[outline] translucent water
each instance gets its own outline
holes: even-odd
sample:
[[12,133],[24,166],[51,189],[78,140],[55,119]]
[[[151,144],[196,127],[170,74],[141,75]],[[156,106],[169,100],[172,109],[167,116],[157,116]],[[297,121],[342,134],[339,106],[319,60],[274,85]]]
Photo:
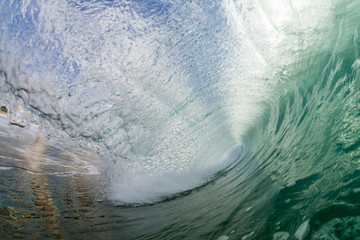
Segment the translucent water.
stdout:
[[[10,125],[3,128],[0,171],[5,173],[1,185],[6,187],[1,196],[4,200],[1,204],[4,220],[14,215],[11,194],[15,186],[6,184],[8,178],[20,181],[17,176],[28,178],[35,172],[46,178],[52,193],[57,196],[56,205],[60,216],[52,215],[61,227],[57,234],[67,237],[77,231],[68,227],[71,221],[87,216],[75,212],[76,206],[86,206],[86,201],[75,201],[77,193],[91,199],[88,210],[95,210],[92,220],[78,228],[83,232],[100,238],[121,236],[125,238],[210,239],[226,238],[231,239],[304,239],[332,234],[334,223],[359,216],[359,184],[360,150],[359,131],[360,75],[359,42],[360,2],[353,0],[313,0],[293,1],[289,0],[189,1],[185,2],[167,1],[5,1],[0,2],[0,100],[2,119]],[[26,218],[26,209],[33,211],[30,191],[44,181],[35,179],[28,188],[24,185],[19,208]],[[65,187],[73,179],[89,179],[97,183],[90,187],[80,180],[64,193],[55,188],[57,181]],[[37,127],[44,135],[40,143],[33,136],[39,134]],[[37,159],[37,166],[28,165],[29,159]],[[66,205],[67,195],[71,195],[72,204]],[[68,221],[61,217],[71,210]],[[36,154],[29,158],[27,153],[32,151]],[[76,184],[87,187],[76,190]],[[10,137],[14,133],[25,138]]]

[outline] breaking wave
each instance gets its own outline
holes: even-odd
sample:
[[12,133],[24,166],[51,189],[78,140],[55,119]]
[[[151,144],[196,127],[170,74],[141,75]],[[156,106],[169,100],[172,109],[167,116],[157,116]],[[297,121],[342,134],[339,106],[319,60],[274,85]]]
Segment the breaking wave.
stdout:
[[[359,169],[359,71],[360,67],[358,29],[359,15],[356,11],[360,6],[356,1],[237,1],[227,0],[216,2],[189,1],[179,3],[175,1],[5,1],[1,2],[0,31],[0,104],[9,108],[9,122],[24,127],[38,124],[50,138],[63,138],[97,150],[103,161],[101,170],[109,182],[110,198],[121,203],[149,203],[202,185],[228,174],[225,178],[230,187],[233,181],[244,181],[260,171],[277,183],[279,187],[320,174],[314,184],[327,186],[327,192],[340,187],[330,182],[341,173],[333,173],[336,169],[347,175]],[[319,193],[315,190],[308,195]]]

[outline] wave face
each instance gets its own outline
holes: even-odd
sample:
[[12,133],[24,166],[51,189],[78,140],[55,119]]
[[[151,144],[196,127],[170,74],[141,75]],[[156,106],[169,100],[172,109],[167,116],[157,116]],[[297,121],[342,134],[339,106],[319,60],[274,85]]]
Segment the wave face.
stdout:
[[[355,1],[284,1],[238,1],[226,0],[217,2],[135,1],[2,1],[0,21],[0,102],[11,110],[19,105],[31,114],[31,120],[41,126],[51,138],[65,137],[71,141],[96,148],[103,159],[103,171],[109,181],[110,198],[121,203],[147,203],[200,186],[210,181],[221,178],[225,186],[219,192],[235,192],[228,187],[253,179],[271,179],[280,191],[289,183],[313,177],[312,190],[306,193],[308,198],[318,197],[313,206],[321,203],[331,191],[337,191],[350,182],[343,177],[356,173],[359,168],[359,70],[360,66],[358,28],[360,5]],[[215,174],[225,169],[225,178]],[[344,183],[334,183],[341,175]],[[254,180],[247,187],[254,186],[260,181]]]

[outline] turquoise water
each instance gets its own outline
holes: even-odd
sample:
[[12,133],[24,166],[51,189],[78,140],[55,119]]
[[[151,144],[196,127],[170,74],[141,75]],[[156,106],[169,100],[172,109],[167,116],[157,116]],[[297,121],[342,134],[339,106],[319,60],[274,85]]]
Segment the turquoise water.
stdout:
[[360,151],[359,38],[360,2],[347,0],[329,1],[220,1],[216,2],[190,1],[179,3],[171,1],[33,1],[3,1],[0,5],[0,105],[8,109],[1,117],[0,183],[1,233],[5,238],[24,237],[127,239],[356,239],[360,237]]

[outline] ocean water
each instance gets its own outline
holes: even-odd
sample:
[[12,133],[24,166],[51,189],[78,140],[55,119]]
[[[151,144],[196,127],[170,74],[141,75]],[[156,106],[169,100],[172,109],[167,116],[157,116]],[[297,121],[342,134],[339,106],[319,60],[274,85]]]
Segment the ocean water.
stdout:
[[355,0],[302,0],[144,1],[78,1],[2,0],[0,7],[0,238],[135,239],[360,239],[360,74],[359,41],[360,2]]

